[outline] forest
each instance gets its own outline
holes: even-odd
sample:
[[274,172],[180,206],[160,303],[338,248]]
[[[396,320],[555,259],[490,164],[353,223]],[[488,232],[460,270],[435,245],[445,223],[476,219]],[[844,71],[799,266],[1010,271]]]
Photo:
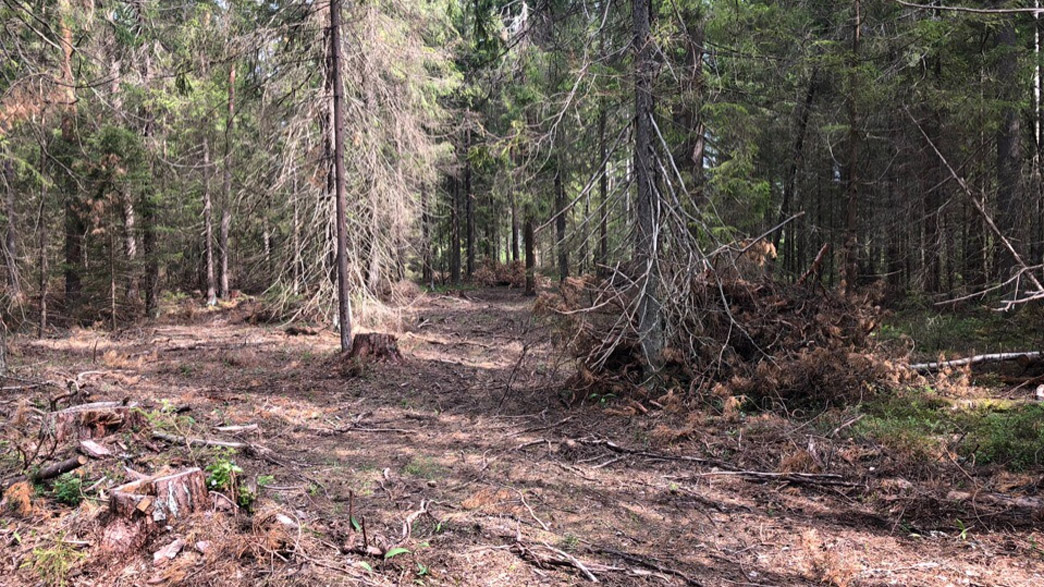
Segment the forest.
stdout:
[[0,584],[55,587],[167,585],[829,585],[1044,585],[1044,114],[1039,0],[332,0],[0,0],[0,552]]

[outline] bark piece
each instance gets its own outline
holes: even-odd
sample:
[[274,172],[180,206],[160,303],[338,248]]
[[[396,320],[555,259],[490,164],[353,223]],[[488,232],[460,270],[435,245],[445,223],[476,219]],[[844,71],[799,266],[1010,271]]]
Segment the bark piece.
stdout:
[[153,553],[153,559],[154,563],[159,564],[172,560],[179,554],[186,544],[184,540],[180,538],[178,538],[166,546]]
[[86,439],[80,441],[79,446],[80,452],[89,457],[96,459],[102,459],[111,456],[112,452],[106,447],[93,440]]

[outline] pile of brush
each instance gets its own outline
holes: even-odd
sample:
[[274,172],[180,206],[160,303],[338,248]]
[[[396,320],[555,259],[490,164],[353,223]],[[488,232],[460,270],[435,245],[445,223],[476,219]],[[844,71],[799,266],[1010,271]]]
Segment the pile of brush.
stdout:
[[[744,266],[733,262],[726,271],[709,264],[701,271],[661,269],[665,345],[663,352],[664,368],[657,374],[668,388],[746,398],[764,406],[837,405],[858,401],[882,388],[898,385],[911,376],[907,370],[887,359],[872,337],[881,313],[871,294],[844,295],[814,283],[791,284],[778,281],[760,263]],[[578,371],[570,383],[577,399],[594,394],[636,392],[649,373],[637,332],[637,303],[645,279],[635,271],[620,270],[605,278],[588,276],[566,280],[556,293],[543,294],[536,307],[553,320],[558,346],[578,361]]]

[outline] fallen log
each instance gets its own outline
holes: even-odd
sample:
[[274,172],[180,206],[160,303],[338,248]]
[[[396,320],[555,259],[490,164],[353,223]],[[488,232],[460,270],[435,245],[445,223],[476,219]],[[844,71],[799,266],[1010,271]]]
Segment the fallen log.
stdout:
[[85,455],[77,455],[39,468],[36,472],[29,475],[18,475],[4,480],[0,485],[6,490],[19,483],[29,481],[36,483],[55,478],[61,475],[72,471],[86,464],[89,460]]
[[252,445],[244,442],[197,438],[187,437],[183,437],[156,431],[152,433],[152,438],[166,441],[171,443],[192,445],[211,446],[239,449],[249,449]]
[[271,450],[261,445],[251,443],[235,441],[229,441],[178,436],[156,431],[152,432],[152,438],[166,441],[170,443],[190,446],[194,445],[203,446],[212,446],[242,450],[248,454],[261,458],[275,465],[285,467],[287,464],[276,458]]
[[1044,499],[1027,496],[1010,496],[1005,494],[984,492],[976,493],[957,491],[951,491],[946,496],[947,500],[958,502],[965,502],[969,501],[976,504],[998,507],[1008,510],[1032,513],[1038,513],[1044,511]]
[[953,360],[919,363],[910,365],[909,369],[922,373],[937,371],[944,368],[967,366],[990,362],[1020,361],[1031,361],[1044,359],[1044,352],[1036,351],[1038,352],[1018,352],[985,354]]
[[256,431],[259,429],[258,423],[257,424],[241,425],[215,426],[214,430],[221,432],[232,433],[238,433]]
[[76,469],[84,465],[89,461],[88,457],[81,455],[77,455],[66,459],[40,468],[31,478],[35,482],[51,479]]

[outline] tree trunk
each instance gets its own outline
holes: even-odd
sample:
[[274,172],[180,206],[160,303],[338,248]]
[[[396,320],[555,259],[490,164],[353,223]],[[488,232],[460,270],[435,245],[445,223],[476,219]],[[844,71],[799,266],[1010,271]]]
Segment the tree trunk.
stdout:
[[608,261],[608,232],[607,228],[609,207],[608,206],[608,187],[609,165],[607,159],[607,148],[605,134],[607,118],[606,105],[604,99],[600,106],[598,127],[599,143],[599,154],[601,165],[599,183],[600,209],[599,234],[599,242],[596,262],[598,275],[603,274]]
[[341,75],[341,0],[330,0],[330,25],[331,29],[330,64],[332,71],[334,122],[334,155],[337,245],[338,324],[340,336],[341,352],[350,353],[352,348],[352,326],[347,258],[346,214],[344,152],[344,119],[343,86]]
[[[71,316],[79,304],[82,291],[81,277],[80,273],[83,265],[83,236],[86,230],[74,189],[69,189],[64,198],[65,232],[65,266],[64,271],[66,312]],[[65,93],[61,119],[61,138],[68,146],[76,143],[75,128],[76,107],[75,84],[72,67],[72,60],[74,48],[70,21],[72,14],[69,0],[59,0],[59,8],[60,30],[62,39],[62,79]],[[70,177],[69,184],[73,183]]]
[[469,127],[465,132],[464,173],[464,188],[466,223],[466,277],[470,281],[473,276],[475,265],[475,230],[474,197],[472,190],[472,172],[469,154],[471,142],[471,131]]
[[[153,194],[144,194],[141,201],[142,219],[142,241],[145,266],[144,283],[145,313],[148,318],[156,318],[159,313],[159,263],[157,246],[156,211],[157,202]],[[147,90],[151,85],[152,76],[151,59],[151,48],[147,45],[143,47],[142,72],[142,85]],[[146,146],[153,131],[153,114],[146,105],[142,113],[143,126],[142,133]],[[144,31],[146,24],[144,0],[136,3],[138,24]],[[149,161],[150,175],[152,170],[152,161],[150,157]]]
[[[41,182],[39,214],[38,219],[39,230],[38,239],[39,271],[39,300],[40,310],[37,335],[42,338],[47,328],[48,314],[48,307],[47,302],[49,279],[48,258],[47,252],[49,231],[46,217],[47,183],[45,179]],[[40,148],[40,176],[46,179],[46,164],[47,160],[45,144],[41,143]]]
[[[302,265],[303,261],[302,258],[300,228],[300,203],[298,193],[298,177],[296,173],[293,175],[292,209],[292,230],[291,235],[292,241],[291,245],[292,249],[292,276],[293,282],[292,287],[292,291],[295,296],[300,293],[303,270]],[[212,280],[213,270],[211,264],[210,271],[211,280]]]
[[[800,104],[797,115],[795,137],[784,182],[782,200],[779,218],[780,223],[784,222],[791,215],[797,182],[797,176],[803,160],[804,151],[803,147],[812,106],[817,86],[818,69],[812,71],[804,101]],[[773,236],[773,245],[779,250],[781,242],[786,252],[784,256],[784,265],[792,267],[795,273],[798,266],[795,264],[796,246],[796,233],[797,227],[791,224],[782,226]]]
[[139,297],[137,273],[137,258],[136,215],[133,202],[128,194],[121,195],[124,235],[124,251],[128,267],[126,289],[125,295],[128,302],[135,303]]
[[142,207],[143,225],[143,252],[145,259],[145,278],[144,282],[145,294],[145,312],[147,317],[153,319],[159,316],[160,285],[159,280],[159,265],[157,240],[155,204],[150,198],[146,198]]
[[854,21],[849,79],[848,98],[849,122],[848,143],[847,196],[845,229],[846,237],[841,273],[841,289],[843,293],[855,289],[858,270],[858,202],[860,175],[858,166],[860,150],[859,110],[857,105],[859,74],[857,70],[859,64],[862,17],[860,0],[853,0]]
[[219,260],[220,266],[219,289],[218,296],[224,299],[228,298],[230,291],[229,260],[229,236],[232,219],[232,147],[235,117],[235,88],[236,68],[234,64],[229,68],[227,110],[223,166],[223,198],[219,232]]
[[536,296],[535,283],[535,247],[534,220],[531,215],[527,215],[525,222],[524,234],[525,246],[525,296]]
[[[998,47],[1006,53],[999,60],[997,85],[1000,89],[1003,104],[1001,125],[997,132],[997,206],[998,212],[996,223],[1001,232],[1016,246],[1017,236],[1018,207],[1020,203],[1021,148],[1020,133],[1020,115],[1016,101],[1018,84],[1017,39],[1014,19],[1006,18],[1001,21],[997,36]],[[1005,279],[1015,266],[1015,260],[1004,247],[997,246],[995,255],[997,279]]]
[[561,160],[560,157],[556,164],[556,171],[554,179],[555,203],[555,213],[556,217],[555,222],[556,232],[555,247],[557,251],[559,276],[560,281],[564,281],[569,276],[569,262],[566,238],[566,206],[565,193],[562,179]]
[[461,283],[461,241],[460,218],[460,183],[455,176],[449,176],[447,180],[450,186],[451,205],[450,209],[451,219],[449,256],[450,254],[450,270],[452,283],[456,285]]
[[[512,188],[509,195],[510,201],[511,223],[511,244],[511,262],[517,262],[521,259],[519,238],[520,236],[520,225],[518,215],[518,196],[513,178],[512,183]],[[512,151],[512,162],[515,163],[514,149]]]
[[[212,201],[210,189],[210,152],[208,139],[203,137],[203,207],[204,241],[206,284],[206,306],[215,306],[217,302],[217,289],[215,275],[213,243],[213,216]],[[295,231],[296,229],[296,202],[295,204]]]
[[433,248],[431,236],[431,227],[432,217],[430,209],[430,203],[429,188],[427,184],[421,185],[421,197],[422,219],[421,225],[422,233],[421,237],[422,255],[422,281],[430,287],[434,287],[433,254]]
[[17,223],[15,201],[16,201],[14,184],[15,176],[13,165],[10,156],[4,158],[3,171],[6,189],[5,208],[7,219],[7,227],[4,256],[7,268],[9,292],[11,298],[17,305],[21,304],[23,294],[18,265],[17,232]]
[[648,364],[655,372],[662,365],[663,328],[659,298],[658,238],[659,220],[659,206],[656,192],[653,165],[652,118],[654,111],[654,101],[653,90],[656,67],[653,40],[651,33],[652,8],[651,0],[633,0],[634,47],[637,55],[635,62],[635,167],[637,222],[635,254],[636,264],[644,273],[638,304],[638,334],[643,353]]

